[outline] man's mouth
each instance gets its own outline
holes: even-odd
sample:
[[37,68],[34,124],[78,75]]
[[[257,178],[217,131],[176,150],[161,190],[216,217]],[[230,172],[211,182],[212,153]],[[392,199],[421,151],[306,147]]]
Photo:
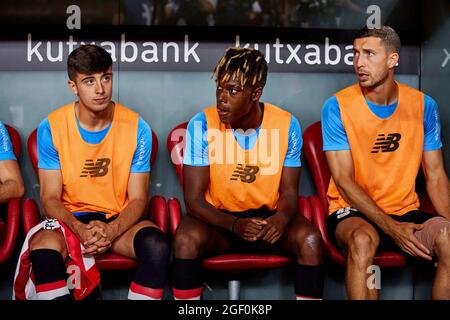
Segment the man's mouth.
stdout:
[[93,99],[96,103],[101,104],[106,102],[107,100],[107,98],[105,97],[101,97],[103,98],[97,98]]
[[360,81],[364,81],[368,80],[369,76],[369,74],[364,72],[358,72],[358,78]]
[[228,115],[230,112],[225,109],[219,107],[218,106],[217,111],[219,115],[219,117],[223,117]]

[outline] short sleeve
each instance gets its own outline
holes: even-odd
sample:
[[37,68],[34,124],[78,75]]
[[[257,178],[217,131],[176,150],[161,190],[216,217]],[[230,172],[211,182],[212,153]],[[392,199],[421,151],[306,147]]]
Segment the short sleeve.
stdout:
[[440,117],[438,108],[437,104],[434,99],[427,95],[425,95],[424,100],[424,144],[423,151],[431,151],[439,149],[442,147],[441,134],[440,121]]
[[350,150],[350,147],[345,129],[343,125],[340,113],[339,105],[335,95],[326,101],[322,109],[322,127],[323,147],[323,151],[331,151],[346,150]]
[[291,118],[289,130],[288,144],[288,148],[284,162],[284,167],[301,167],[301,150],[303,142],[301,133],[301,129],[300,124],[296,117],[292,115]]
[[138,125],[138,131],[136,149],[133,158],[131,166],[130,172],[135,173],[143,173],[151,171],[150,159],[152,150],[152,131],[150,125],[146,122],[139,116]]
[[0,124],[0,161],[5,160],[16,160],[16,158],[14,154],[13,149],[12,143],[7,130],[3,123],[1,121]]
[[55,170],[60,170],[60,162],[59,155],[53,143],[52,134],[48,118],[45,118],[41,123],[38,128],[37,134],[38,156],[38,169]]
[[202,111],[193,117],[189,122],[187,127],[185,148],[184,151],[183,164],[193,166],[209,166],[208,152],[207,131],[207,123],[205,114]]

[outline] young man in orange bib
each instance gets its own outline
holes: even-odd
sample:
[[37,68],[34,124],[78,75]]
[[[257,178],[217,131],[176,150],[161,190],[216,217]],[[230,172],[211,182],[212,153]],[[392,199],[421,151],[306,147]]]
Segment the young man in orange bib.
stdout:
[[189,120],[184,157],[184,194],[187,212],[175,234],[173,270],[173,291],[176,299],[199,299],[201,295],[201,258],[227,252],[270,252],[283,251],[295,257],[295,292],[298,299],[321,299],[323,287],[322,252],[322,241],[318,230],[304,217],[298,213],[298,186],[300,174],[300,155],[302,143],[299,121],[288,112],[266,102],[260,102],[267,75],[267,64],[263,55],[257,50],[240,48],[229,48],[214,70],[216,84],[216,105],[205,109]]
[[[437,270],[432,291],[432,299],[450,299],[450,198],[449,181],[445,172],[441,148],[439,116],[436,102],[424,93],[394,81],[394,69],[399,60],[400,40],[393,28],[384,26],[379,29],[365,29],[358,33],[354,41],[354,66],[358,79],[358,83],[342,90],[326,101],[322,113],[323,146],[332,175],[328,191],[329,208],[328,227],[329,236],[343,251],[347,257],[346,282],[347,294],[350,299],[375,299],[379,296],[377,288],[368,288],[366,281],[377,250],[399,250],[415,258],[437,261]],[[434,216],[418,211],[419,200],[415,190],[415,180],[421,165],[425,173],[427,190],[432,203],[438,214]]]
[[[128,293],[128,299],[161,299],[168,262],[168,244],[165,234],[150,220],[141,220],[147,209],[150,173],[150,160],[152,135],[150,126],[135,112],[111,100],[113,75],[111,57],[103,48],[92,45],[84,45],[73,51],[68,58],[68,86],[79,100],[56,109],[38,127],[38,162],[42,204],[46,218],[57,218],[73,231],[85,248],[83,255],[95,255],[110,251],[138,260],[138,267]],[[42,230],[33,237],[30,246],[30,255],[38,299],[69,299],[69,292],[66,283],[66,274],[64,263],[69,256],[63,236],[58,232]]]

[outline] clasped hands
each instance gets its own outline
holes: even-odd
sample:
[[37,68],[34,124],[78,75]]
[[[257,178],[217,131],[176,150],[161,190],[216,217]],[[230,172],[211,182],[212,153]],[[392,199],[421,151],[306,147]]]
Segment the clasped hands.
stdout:
[[234,223],[233,231],[236,235],[244,240],[251,242],[254,242],[260,239],[266,243],[273,244],[279,240],[282,235],[287,224],[289,220],[281,214],[277,213],[265,219],[259,217],[255,218],[238,218]]
[[78,238],[85,248],[81,253],[87,255],[87,254],[94,255],[106,252],[111,246],[114,239],[116,238],[117,232],[116,228],[112,224],[108,224],[101,221],[95,220],[96,221],[91,221],[87,224],[82,223],[78,224],[75,230],[78,236]]

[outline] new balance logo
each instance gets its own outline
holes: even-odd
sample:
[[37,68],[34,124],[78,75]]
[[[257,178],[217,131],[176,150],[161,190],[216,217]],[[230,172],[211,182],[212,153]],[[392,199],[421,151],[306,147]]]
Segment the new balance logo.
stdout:
[[80,177],[88,177],[86,176],[95,177],[101,177],[105,176],[108,172],[108,167],[111,161],[109,158],[99,158],[94,164],[94,160],[86,160],[82,171],[80,175]]
[[397,133],[391,133],[386,136],[384,135],[386,134],[379,134],[371,153],[378,153],[381,149],[381,152],[392,152],[398,149],[399,145],[399,142],[401,138],[401,134]]
[[259,171],[259,167],[257,166],[245,166],[244,168],[242,164],[238,164],[238,165],[234,171],[230,180],[236,180],[240,179],[243,182],[247,183],[251,183],[255,181],[256,179],[256,175]]

